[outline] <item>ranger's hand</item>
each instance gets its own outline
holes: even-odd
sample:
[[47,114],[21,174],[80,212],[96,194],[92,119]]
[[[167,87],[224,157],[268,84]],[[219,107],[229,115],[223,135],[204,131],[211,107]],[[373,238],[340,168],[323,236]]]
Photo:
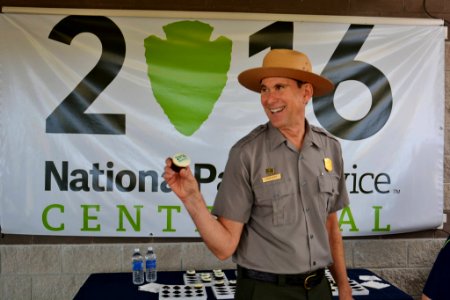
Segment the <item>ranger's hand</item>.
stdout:
[[175,194],[185,203],[191,199],[199,196],[200,194],[198,183],[193,175],[191,170],[189,166],[182,168],[178,173],[171,168],[172,164],[172,160],[169,158],[167,158],[163,177],[170,187]]

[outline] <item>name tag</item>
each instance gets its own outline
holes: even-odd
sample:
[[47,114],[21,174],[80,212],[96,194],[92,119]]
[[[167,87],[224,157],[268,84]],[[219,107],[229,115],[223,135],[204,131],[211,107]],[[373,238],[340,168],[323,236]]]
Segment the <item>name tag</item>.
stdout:
[[276,174],[268,176],[262,178],[262,182],[264,183],[272,181],[279,180],[281,179],[281,174],[279,173],[277,174]]

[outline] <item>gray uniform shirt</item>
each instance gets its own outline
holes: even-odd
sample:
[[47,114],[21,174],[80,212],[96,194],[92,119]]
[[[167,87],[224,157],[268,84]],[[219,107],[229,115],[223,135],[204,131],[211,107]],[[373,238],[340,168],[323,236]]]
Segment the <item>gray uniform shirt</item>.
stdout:
[[306,132],[301,152],[297,151],[283,136],[280,132],[269,123],[259,126],[235,144],[230,151],[229,157],[212,212],[215,216],[222,216],[228,219],[245,223],[243,232],[236,251],[233,255],[233,261],[244,267],[261,271],[283,274],[302,273],[331,265],[332,261],[326,227],[327,215],[348,205],[349,201],[346,188],[341,149],[339,142],[323,130],[306,123]]

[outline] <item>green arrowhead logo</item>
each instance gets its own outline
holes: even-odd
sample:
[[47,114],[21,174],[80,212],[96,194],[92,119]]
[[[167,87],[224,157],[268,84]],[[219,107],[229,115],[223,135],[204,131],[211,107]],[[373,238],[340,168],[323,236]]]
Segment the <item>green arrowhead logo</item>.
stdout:
[[167,40],[162,39],[154,35],[147,37],[144,41],[146,62],[148,66],[148,74],[152,87],[153,93],[157,101],[177,131],[186,136],[191,136],[207,120],[227,81],[227,73],[230,67],[232,44],[232,40],[222,36],[213,41],[209,41],[214,28],[208,24],[197,21],[181,21],[169,24],[163,27]]

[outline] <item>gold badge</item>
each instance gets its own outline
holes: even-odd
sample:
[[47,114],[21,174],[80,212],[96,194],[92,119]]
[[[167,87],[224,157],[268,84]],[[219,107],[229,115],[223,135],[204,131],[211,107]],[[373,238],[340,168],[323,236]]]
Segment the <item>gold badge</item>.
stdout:
[[327,172],[331,172],[333,170],[333,166],[332,161],[330,158],[324,158],[324,162],[325,170],[326,168]]

